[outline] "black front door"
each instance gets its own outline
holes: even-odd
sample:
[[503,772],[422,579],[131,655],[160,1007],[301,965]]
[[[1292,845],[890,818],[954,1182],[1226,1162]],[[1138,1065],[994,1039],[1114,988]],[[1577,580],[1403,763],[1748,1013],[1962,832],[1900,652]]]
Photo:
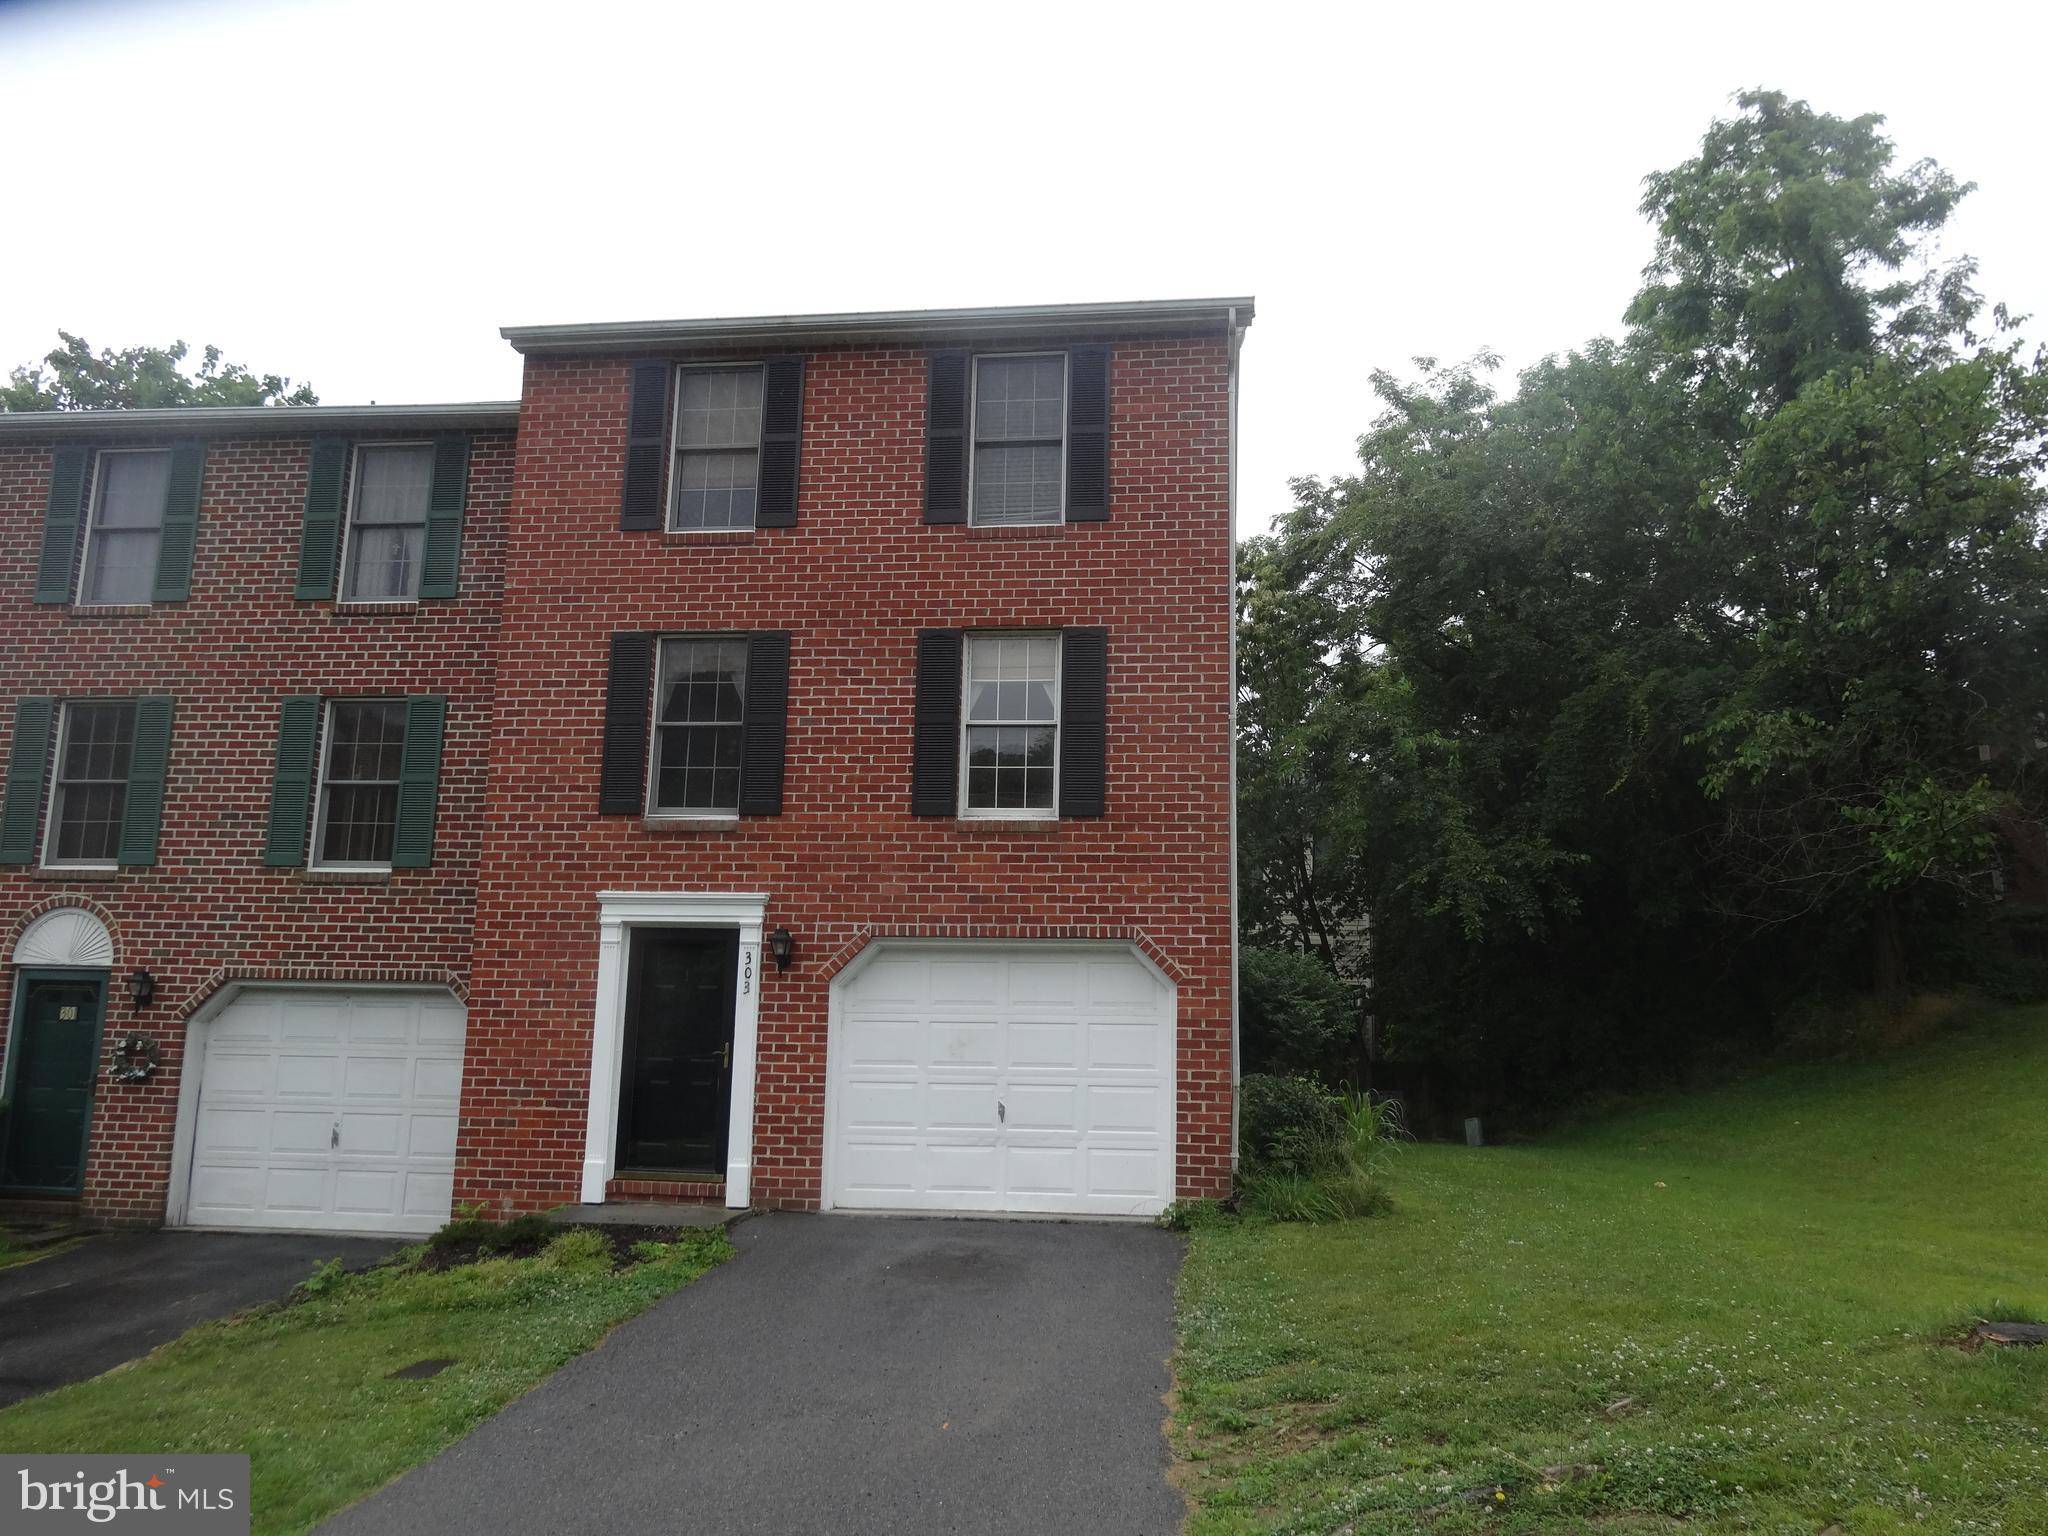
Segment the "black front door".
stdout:
[[738,930],[636,929],[631,933],[617,1156],[618,1170],[723,1173],[726,1167]]
[[30,975],[21,982],[12,1042],[13,1061],[4,1146],[0,1146],[0,1187],[75,1194],[82,1188],[91,1099],[99,1046],[104,985],[97,977]]

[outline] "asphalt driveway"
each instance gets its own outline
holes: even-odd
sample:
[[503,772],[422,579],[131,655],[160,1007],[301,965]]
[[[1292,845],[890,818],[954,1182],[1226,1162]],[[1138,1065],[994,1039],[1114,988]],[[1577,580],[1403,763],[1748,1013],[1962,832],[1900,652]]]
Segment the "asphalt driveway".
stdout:
[[455,1446],[321,1527],[332,1536],[460,1536],[603,1530],[610,1536],[686,1532],[922,1536],[938,1533],[1169,1533],[1178,1530],[1184,1506],[1166,1482],[1165,1408],[1179,1239],[1146,1226],[791,1215],[760,1217],[735,1229],[736,1258],[627,1324]]
[[177,1231],[99,1234],[50,1257],[0,1270],[0,1407],[97,1374],[144,1354],[196,1324],[263,1301],[279,1299],[323,1261],[338,1257],[351,1269],[371,1264],[396,1248],[400,1240],[273,1234],[225,1234]]

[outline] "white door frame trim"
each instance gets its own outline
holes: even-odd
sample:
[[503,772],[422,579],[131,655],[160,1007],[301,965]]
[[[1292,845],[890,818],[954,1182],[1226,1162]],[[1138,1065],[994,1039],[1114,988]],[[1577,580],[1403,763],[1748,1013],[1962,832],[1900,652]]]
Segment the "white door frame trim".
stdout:
[[734,998],[734,1034],[725,1199],[728,1208],[745,1208],[749,1202],[759,1014],[760,950],[768,895],[762,893],[633,892],[599,891],[599,955],[581,1194],[584,1204],[604,1204],[606,1185],[614,1173],[625,1020],[627,941],[631,929],[669,927],[733,928],[738,930],[738,956]]
[[[833,1200],[838,1109],[836,1087],[843,1007],[842,989],[883,951],[898,952],[905,950],[949,951],[1029,948],[1034,954],[1057,950],[1130,954],[1166,988],[1168,1009],[1165,1072],[1171,1095],[1165,1143],[1169,1203],[1178,1198],[1179,1066],[1178,985],[1137,942],[1126,940],[1092,940],[981,938],[878,937],[871,940],[843,969],[833,976],[828,989],[827,1058],[820,1170],[820,1211],[835,1210]],[[1048,1219],[1041,1214],[973,1211],[975,1217],[1019,1216],[1025,1219]],[[919,1209],[918,1215],[943,1214]]]
[[461,1003],[467,1016],[467,1003],[450,988],[429,983],[298,980],[273,981],[254,978],[229,981],[217,989],[187,1020],[181,1060],[170,1179],[166,1203],[165,1226],[186,1227],[189,1204],[189,1188],[207,1036],[210,1024],[237,999],[248,991],[386,992],[445,995]]

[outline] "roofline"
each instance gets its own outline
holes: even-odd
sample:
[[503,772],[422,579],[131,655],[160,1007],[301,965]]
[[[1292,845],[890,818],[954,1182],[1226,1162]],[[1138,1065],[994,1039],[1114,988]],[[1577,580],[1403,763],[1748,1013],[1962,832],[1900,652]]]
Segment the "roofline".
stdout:
[[781,345],[865,342],[928,342],[974,340],[1007,340],[1080,334],[1119,336],[1217,333],[1251,324],[1255,300],[1246,297],[1063,304],[504,327],[499,333],[521,354],[564,355],[724,348],[756,343]]
[[189,407],[68,411],[0,412],[0,441],[47,440],[139,435],[270,436],[399,429],[516,429],[519,413],[517,400],[442,404]]

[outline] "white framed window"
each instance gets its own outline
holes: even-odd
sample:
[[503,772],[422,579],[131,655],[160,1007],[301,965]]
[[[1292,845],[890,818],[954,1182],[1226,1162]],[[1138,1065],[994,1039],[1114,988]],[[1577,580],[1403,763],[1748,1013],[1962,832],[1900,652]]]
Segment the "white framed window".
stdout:
[[749,641],[743,634],[665,637],[659,644],[648,814],[657,816],[734,817],[738,815]]
[[755,527],[762,425],[764,371],[758,366],[735,368],[678,368],[676,378],[676,402],[668,528],[673,531],[705,529],[750,529]]
[[45,836],[43,864],[47,867],[115,868],[128,795],[137,708],[132,700],[82,700],[62,704],[55,772]]
[[1059,633],[968,633],[963,644],[962,773],[962,816],[1031,819],[1057,816],[1061,640]]
[[377,443],[356,446],[350,476],[349,508],[343,539],[341,600],[348,602],[408,602],[418,599],[436,452],[431,443]]
[[982,355],[974,358],[970,447],[970,523],[987,527],[1062,522],[1065,506],[1068,359],[1064,353]]
[[93,485],[78,596],[79,604],[98,607],[150,604],[171,476],[172,455],[169,449],[107,450],[95,454]]
[[400,699],[334,699],[327,703],[321,734],[311,868],[334,870],[389,870],[396,827],[406,727],[407,701]]

